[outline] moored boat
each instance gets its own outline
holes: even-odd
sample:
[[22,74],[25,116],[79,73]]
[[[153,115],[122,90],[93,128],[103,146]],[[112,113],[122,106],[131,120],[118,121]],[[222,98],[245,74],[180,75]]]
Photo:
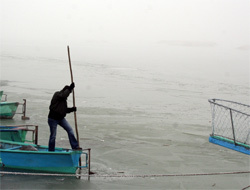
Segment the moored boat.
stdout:
[[[74,174],[78,168],[87,168],[89,165],[89,155],[90,149],[74,151],[75,150],[60,148],[56,148],[55,151],[48,151],[48,147],[39,145],[23,143],[3,140],[0,140],[0,152],[2,165],[6,168],[10,168],[40,172],[59,173],[63,173]],[[83,154],[85,158],[85,164],[79,167],[79,159]]]
[[18,102],[0,102],[0,119],[12,119],[14,116],[16,112],[17,108],[19,104]]
[[209,142],[243,153],[250,155],[250,105],[228,100],[216,99],[210,99],[209,102],[211,106],[212,116],[212,133],[209,138]]
[[[11,126],[0,126],[0,139],[5,140],[19,142],[31,142],[35,144],[37,144],[38,140],[38,126],[34,125],[13,125]],[[27,137],[26,139],[27,132],[33,132]]]
[[[22,112],[16,114],[23,114],[22,119],[22,120],[26,120],[30,118],[28,117],[26,117],[26,99],[23,99],[24,103],[14,102],[7,102],[7,95],[2,93],[4,92],[2,91],[0,91],[0,119],[12,119],[16,113],[17,110],[19,105],[22,105]],[[4,100],[2,100],[2,97],[4,94],[5,96]]]

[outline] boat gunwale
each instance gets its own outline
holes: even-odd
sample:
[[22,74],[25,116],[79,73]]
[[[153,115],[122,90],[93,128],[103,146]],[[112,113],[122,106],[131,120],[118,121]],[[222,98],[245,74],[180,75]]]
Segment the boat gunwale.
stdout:
[[1,105],[12,104],[19,104],[19,102],[13,102],[15,101],[12,102],[6,101],[4,102],[0,102]]
[[[48,154],[57,155],[62,154],[66,155],[81,154],[88,154],[82,151],[85,151],[83,150],[75,150],[64,148],[59,148],[57,147],[56,146],[55,151],[36,151],[20,150],[2,149],[0,147],[0,153],[3,152],[13,152],[18,153],[35,154]],[[25,146],[29,145],[39,149],[39,148],[48,149],[48,147],[47,146],[31,144],[19,142],[14,142],[0,139],[0,143],[11,144],[9,145]]]
[[2,129],[0,126],[0,132],[15,132],[22,131],[20,130],[27,131],[23,128],[19,128],[7,129]]
[[66,151],[40,151],[39,150],[37,151],[19,150],[4,149],[0,149],[0,153],[3,152],[18,153],[23,154],[21,153],[30,154],[41,154],[45,155],[43,154],[62,155],[69,155],[80,154],[78,153],[83,154],[87,154],[87,153],[80,151],[77,150],[77,151],[72,150]]

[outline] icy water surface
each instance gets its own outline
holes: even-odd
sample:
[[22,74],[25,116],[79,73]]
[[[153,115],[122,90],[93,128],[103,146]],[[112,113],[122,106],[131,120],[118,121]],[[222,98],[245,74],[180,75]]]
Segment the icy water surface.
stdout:
[[[249,80],[241,80],[243,76],[237,75],[232,78],[205,76],[201,74],[188,74],[184,71],[171,68],[160,69],[140,66],[116,66],[105,64],[84,63],[77,61],[72,61],[74,74],[78,127],[81,147],[92,149],[91,162],[91,170],[100,175],[123,175],[128,176],[135,175],[204,173],[243,171],[249,171],[249,156],[209,143],[208,138],[211,131],[211,115],[210,106],[207,100],[211,98],[218,98],[236,101],[249,104]],[[39,144],[48,145],[49,129],[47,123],[48,107],[54,91],[59,90],[65,85],[70,83],[70,75],[67,60],[50,59],[31,57],[1,56],[1,88],[8,96],[8,100],[22,102],[23,98],[27,99],[27,115],[31,119],[23,122],[20,115],[16,115],[13,120],[1,120],[1,125],[24,124],[34,124],[39,125]],[[98,178],[93,177],[90,181],[84,178],[79,180],[73,177],[23,176],[1,175],[1,189],[242,189],[250,184],[249,174],[218,175],[216,176],[210,175],[186,177],[128,177],[116,178],[112,177]],[[70,147],[66,133],[59,127],[56,146],[61,147]],[[73,113],[66,117],[74,128]],[[72,105],[72,96],[67,104]]]

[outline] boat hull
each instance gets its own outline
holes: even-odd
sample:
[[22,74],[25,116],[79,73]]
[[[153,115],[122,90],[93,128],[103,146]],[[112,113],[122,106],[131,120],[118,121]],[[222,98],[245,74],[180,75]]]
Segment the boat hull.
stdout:
[[209,142],[225,147],[236,151],[244,153],[250,155],[250,146],[242,143],[237,143],[235,144],[233,140],[228,139],[218,136],[210,136],[209,138]]
[[8,126],[0,126],[0,139],[5,140],[19,142],[25,142],[27,131],[20,127]]
[[12,119],[14,116],[16,112],[17,108],[19,104],[18,102],[0,102],[0,119]]
[[[79,166],[79,160],[83,151],[74,151],[69,149],[55,148],[57,149],[53,152],[48,151],[48,147],[44,146],[39,146],[32,144],[20,143],[13,145],[13,142],[0,140],[2,146],[4,146],[4,149],[0,149],[0,153],[2,162],[5,168],[11,168],[25,170],[54,173],[63,173],[74,174]],[[21,146],[26,146],[28,145],[32,146],[38,149],[38,151],[32,151],[20,150]]]
[[1,98],[2,100],[3,91],[0,91],[0,101],[2,101]]

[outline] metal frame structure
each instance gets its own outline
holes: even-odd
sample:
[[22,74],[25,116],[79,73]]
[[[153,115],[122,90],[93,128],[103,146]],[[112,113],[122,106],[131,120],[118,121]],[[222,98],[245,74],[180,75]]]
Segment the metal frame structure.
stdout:
[[[211,106],[212,116],[212,133],[210,137],[210,142],[224,146],[233,149],[240,151],[241,147],[245,147],[243,148],[247,150],[244,153],[250,154],[249,147],[250,149],[250,137],[249,139],[250,131],[250,106],[248,105],[232,101],[219,99],[210,99],[209,102]],[[233,146],[229,145],[233,143]]]

